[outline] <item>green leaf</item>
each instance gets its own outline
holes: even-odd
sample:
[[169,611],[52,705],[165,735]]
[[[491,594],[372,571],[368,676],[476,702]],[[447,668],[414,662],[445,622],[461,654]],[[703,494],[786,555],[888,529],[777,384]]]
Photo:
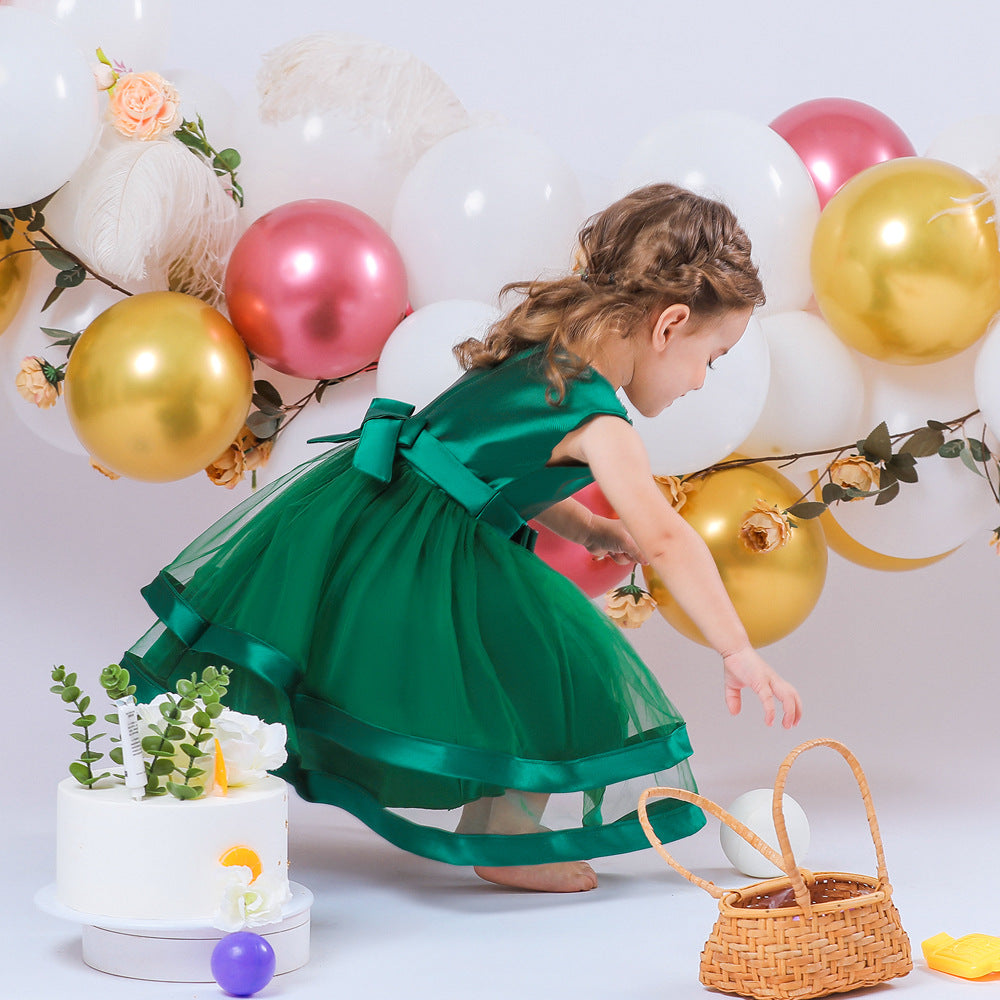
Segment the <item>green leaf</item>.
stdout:
[[886,468],[890,469],[900,482],[914,483],[918,481],[918,475],[915,467],[916,461],[914,456],[910,454],[899,454],[892,457]]
[[156,757],[150,764],[150,773],[157,776],[165,776],[171,774],[175,769],[173,762],[167,757]]
[[211,727],[212,719],[206,711],[196,711],[193,715],[192,720],[195,726],[202,730]]
[[92,751],[84,751],[80,756],[80,761],[87,763],[92,763],[102,758],[104,754],[100,752]]
[[883,421],[873,430],[861,444],[865,457],[874,462],[887,462],[892,456],[891,441],[886,422]]
[[190,758],[195,758],[204,756],[203,752],[196,746],[190,743],[185,743],[180,745],[180,751]]
[[939,448],[944,442],[944,435],[940,429],[935,429],[927,427],[916,430],[900,447],[900,453],[910,454],[916,457],[927,457],[937,454]]
[[827,504],[818,502],[807,501],[795,504],[787,509],[787,513],[802,519],[809,519],[817,517],[823,513],[827,508]]
[[202,776],[206,773],[206,770],[195,767],[191,767],[184,772],[185,780],[190,781]]
[[72,686],[68,686],[63,689],[61,695],[62,701],[68,703],[76,701],[80,694],[79,688]]
[[72,725],[84,728],[95,724],[97,720],[95,715],[84,715],[73,720]]
[[104,716],[104,721],[114,724],[118,724],[119,721],[117,713],[109,713]]
[[85,712],[89,706],[91,700],[89,696],[85,696],[79,701],[78,706],[81,712]]
[[180,717],[180,713],[175,703],[169,701],[165,701],[160,703],[159,707],[161,715],[168,720],[173,720]]
[[33,214],[33,207],[30,205],[20,206],[10,209],[10,211],[14,218],[20,221],[26,221],[30,220]]
[[74,672],[67,675],[65,679],[65,684],[69,686],[76,685],[77,679],[77,674]]
[[91,778],[91,774],[86,765],[78,761],[74,761],[69,766],[69,774],[82,784],[86,784]]
[[246,423],[248,428],[258,439],[263,440],[269,439],[277,432],[281,425],[281,419],[258,410],[250,413],[247,418]]
[[264,401],[276,410],[280,409],[283,405],[283,401],[279,391],[273,384],[266,380],[254,380],[254,400],[255,404],[263,408],[261,402],[258,402],[258,398]]
[[177,798],[183,800],[190,800],[198,797],[202,794],[202,789],[169,781],[166,785],[168,791]]
[[64,251],[43,240],[35,240],[33,245],[50,265],[60,272],[79,267],[79,262],[73,257]]
[[824,485],[821,492],[823,502],[827,505],[840,500],[844,499],[845,491],[843,487],[835,483],[829,482]]
[[183,727],[171,724],[167,726],[164,736],[169,740],[177,740],[182,739],[187,735],[186,731]]
[[33,218],[28,223],[26,227],[26,232],[38,232],[44,227],[45,223],[44,215],[40,212],[36,212]]
[[173,744],[168,741],[155,736],[146,736],[141,741],[141,748],[146,753],[155,756],[168,756],[174,754],[174,749]]
[[81,284],[86,278],[86,271],[80,264],[73,267],[62,270],[56,275],[55,281],[56,287],[75,287]]
[[952,439],[939,447],[937,454],[944,458],[955,458],[959,456],[965,443],[960,439]]
[[189,680],[181,678],[176,684],[177,693],[183,697],[189,697],[195,695],[195,685]]
[[60,684],[49,687],[50,692],[60,694],[64,690],[64,686]]
[[928,428],[934,430],[945,431],[949,429],[948,425],[934,420],[927,420],[926,423]]
[[65,291],[64,287],[57,284],[48,295],[42,307],[41,311],[43,312],[49,308],[60,296]]
[[887,488],[898,484],[898,477],[894,469],[888,466],[880,469],[879,482],[880,492]]
[[213,720],[219,717],[224,709],[221,703],[213,703],[206,706],[206,712]]
[[83,743],[89,742],[89,737],[82,733],[73,732],[69,734],[71,738]]
[[0,239],[9,240],[13,235],[14,231],[14,227],[8,216],[5,214],[0,214]]
[[120,766],[123,766],[123,748],[120,746],[116,746],[110,750],[109,756],[112,762]]
[[983,477],[983,473],[978,467],[969,448],[963,447],[959,455],[964,465],[977,475]]
[[53,667],[50,675],[52,680],[62,682],[65,678],[65,667],[63,666]]
[[982,441],[970,437],[967,442],[973,458],[977,462],[984,463],[990,459],[991,453],[987,445]]
[[237,150],[230,148],[225,148],[217,153],[212,160],[212,165],[215,169],[225,173],[232,173],[241,165],[241,157]]
[[879,494],[875,502],[875,506],[881,506],[891,501],[898,495],[900,487],[895,481],[890,487]]
[[207,156],[208,152],[207,145],[203,139],[183,128],[175,132],[174,135],[179,141],[190,148]]

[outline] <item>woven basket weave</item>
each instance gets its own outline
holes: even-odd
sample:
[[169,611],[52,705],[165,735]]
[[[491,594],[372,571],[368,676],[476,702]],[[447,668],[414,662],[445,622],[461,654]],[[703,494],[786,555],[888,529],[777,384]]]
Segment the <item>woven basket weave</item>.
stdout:
[[[781,855],[718,805],[688,790],[673,788],[648,788],[639,799],[639,817],[649,841],[675,870],[719,900],[719,915],[701,957],[700,980],[706,986],[743,996],[776,1000],[817,997],[867,987],[908,973],[912,968],[910,944],[892,900],[882,844],[866,778],[856,758],[843,744],[827,738],[805,742],[790,752],[780,766],[774,786],[773,814]],[[861,791],[878,860],[875,877],[837,872],[814,873],[797,867],[791,850],[781,806],[787,774],[794,760],[804,751],[819,746],[830,746],[847,760]],[[686,870],[668,853],[654,833],[647,815],[647,799],[668,796],[697,804],[721,820],[786,874],[735,890],[724,890]]]

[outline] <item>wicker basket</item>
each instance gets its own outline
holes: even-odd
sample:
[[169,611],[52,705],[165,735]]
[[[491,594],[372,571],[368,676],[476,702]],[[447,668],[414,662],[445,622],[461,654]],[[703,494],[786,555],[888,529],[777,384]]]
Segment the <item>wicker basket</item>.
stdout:
[[[651,843],[675,870],[719,900],[719,915],[701,957],[700,980],[706,986],[742,996],[780,1000],[817,997],[866,987],[909,973],[912,968],[910,944],[892,900],[880,835],[867,781],[857,760],[843,744],[829,739],[815,739],[793,749],[779,767],[774,789],[773,814],[781,855],[715,803],[685,789],[652,787],[641,794],[638,808],[640,820]],[[788,840],[781,804],[787,775],[794,760],[805,750],[825,745],[839,752],[849,764],[861,791],[878,860],[876,877],[836,872],[814,873],[797,867]],[[697,804],[725,823],[786,874],[735,890],[724,890],[686,870],[669,854],[655,834],[647,816],[646,800],[655,797],[672,797]]]

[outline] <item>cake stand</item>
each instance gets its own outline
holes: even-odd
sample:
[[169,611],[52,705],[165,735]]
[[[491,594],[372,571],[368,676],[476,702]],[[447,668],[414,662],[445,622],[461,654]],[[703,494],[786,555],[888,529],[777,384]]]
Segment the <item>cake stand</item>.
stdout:
[[[87,965],[99,971],[123,977],[151,981],[205,983],[214,981],[210,968],[211,955],[216,943],[227,934],[204,921],[117,919],[78,911],[59,902],[56,897],[56,886],[53,882],[35,895],[35,904],[47,913],[82,925],[82,958]],[[290,882],[291,900],[283,906],[280,920],[264,926],[248,929],[264,937],[272,947],[276,961],[275,976],[303,967],[309,960],[311,892],[301,884]]]

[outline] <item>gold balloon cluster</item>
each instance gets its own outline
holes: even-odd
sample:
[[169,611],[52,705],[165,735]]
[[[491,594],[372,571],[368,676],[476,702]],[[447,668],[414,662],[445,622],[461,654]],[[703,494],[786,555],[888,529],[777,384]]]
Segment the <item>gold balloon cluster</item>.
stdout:
[[162,482],[184,478],[203,469],[221,455],[241,430],[250,406],[253,384],[251,363],[245,346],[226,317],[199,299],[180,293],[160,291],[135,295],[112,306],[89,324],[74,348],[65,371],[65,395],[69,418],[77,437],[99,464],[118,474],[143,481]]
[[4,332],[10,324],[18,310],[26,294],[34,252],[25,253],[19,252],[32,246],[18,224],[9,240],[0,239],[0,335]]
[[848,181],[824,208],[815,232],[811,258],[814,292],[819,308],[832,329],[850,346],[879,361],[909,365],[937,362],[960,352],[982,336],[1000,306],[1000,263],[993,203],[981,181],[954,165],[926,158],[906,157],[874,165]]
[[[763,646],[781,639],[800,625],[812,611],[822,591],[827,570],[827,547],[822,528],[816,520],[800,520],[783,547],[765,553],[749,552],[738,539],[740,523],[759,498],[783,511],[798,500],[801,492],[791,481],[767,466],[755,465],[719,470],[697,481],[697,487],[688,497],[679,513],[706,541],[728,593],[755,646]],[[687,637],[707,646],[699,629],[677,603],[651,567],[643,567],[646,586],[657,602],[657,609],[670,624]],[[669,498],[668,487],[660,486]]]

